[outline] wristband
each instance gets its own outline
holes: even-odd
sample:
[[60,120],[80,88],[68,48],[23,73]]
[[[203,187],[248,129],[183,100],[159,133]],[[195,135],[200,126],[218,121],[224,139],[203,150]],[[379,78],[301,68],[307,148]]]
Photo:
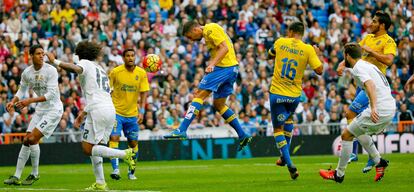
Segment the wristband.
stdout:
[[140,110],[139,108],[139,113],[142,114],[146,113],[145,112],[145,109],[141,108]]
[[57,67],[58,66],[61,64],[61,61],[56,59],[55,58],[54,63]]

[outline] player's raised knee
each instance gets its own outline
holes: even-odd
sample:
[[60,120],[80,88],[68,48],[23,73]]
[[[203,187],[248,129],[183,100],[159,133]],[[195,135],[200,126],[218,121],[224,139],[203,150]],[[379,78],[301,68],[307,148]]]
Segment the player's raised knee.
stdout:
[[94,146],[88,143],[83,142],[82,145],[82,150],[85,155],[90,156],[92,155],[92,147]]
[[341,139],[344,141],[352,141],[354,137],[346,128],[341,135]]
[[29,133],[31,134],[26,135],[23,141],[24,145],[25,145],[27,146],[36,144],[37,142],[33,134]]
[[351,120],[355,118],[357,114],[351,110],[347,109],[349,110],[346,110],[345,115],[347,119],[347,120]]

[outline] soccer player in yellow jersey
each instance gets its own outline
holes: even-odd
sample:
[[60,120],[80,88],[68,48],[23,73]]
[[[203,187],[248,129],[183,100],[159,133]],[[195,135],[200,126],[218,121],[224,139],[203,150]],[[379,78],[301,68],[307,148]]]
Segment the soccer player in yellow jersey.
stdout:
[[[136,153],[135,160],[137,160],[138,154],[138,123],[142,122],[145,110],[144,109],[146,101],[147,93],[149,90],[149,85],[146,72],[141,68],[135,65],[135,51],[132,49],[127,49],[123,51],[123,58],[124,64],[117,67],[112,70],[109,75],[112,99],[116,110],[116,123],[111,134],[109,144],[110,148],[118,148],[120,135],[121,135],[121,129],[128,141],[128,146]],[[119,180],[120,178],[120,172],[118,166],[118,158],[112,158],[111,162],[113,169],[111,176],[112,179]],[[136,179],[134,174],[135,170],[129,170],[128,178],[132,180]]]
[[[369,26],[370,33],[363,39],[359,43],[363,50],[362,59],[377,66],[380,71],[385,75],[387,67],[392,65],[394,58],[396,54],[396,44],[392,38],[387,34],[387,30],[388,30],[391,24],[391,20],[390,16],[386,13],[380,12],[376,12]],[[355,97],[349,108],[346,112],[346,117],[349,125],[355,117],[368,107],[369,101],[367,96],[364,90],[358,87],[356,96]],[[350,161],[357,161],[358,147],[358,143],[356,140],[353,145],[353,153],[351,154]],[[362,172],[366,173],[371,170],[374,164],[373,160],[369,160]],[[338,70],[338,74],[341,76],[345,66],[345,62],[344,61],[339,64]]]
[[186,131],[191,122],[198,114],[202,106],[205,99],[213,92],[214,99],[213,104],[214,108],[220,113],[227,123],[228,123],[234,128],[238,135],[239,139],[239,143],[238,150],[241,150],[251,141],[252,137],[243,131],[236,115],[226,104],[227,97],[233,93],[233,85],[237,77],[239,69],[234,49],[231,40],[227,35],[222,27],[215,23],[210,23],[203,26],[194,21],[190,21],[184,24],[182,34],[192,41],[199,41],[204,37],[206,45],[210,51],[211,58],[205,70],[206,74],[201,81],[197,91],[194,94],[194,98],[186,113],[185,117],[179,128],[164,136],[167,139],[173,139],[178,138],[182,139],[186,138]]
[[268,51],[269,55],[275,57],[275,63],[274,72],[270,88],[270,102],[272,123],[274,128],[274,135],[277,146],[281,153],[281,158],[277,161],[277,165],[282,166],[287,165],[291,178],[296,179],[299,175],[297,169],[293,164],[290,158],[289,147],[292,135],[293,125],[292,117],[299,103],[302,90],[302,80],[307,64],[319,75],[321,75],[323,71],[323,66],[318,56],[320,52],[318,48],[304,43],[302,39],[305,30],[302,22],[295,22],[289,25],[287,33],[287,38],[280,38],[276,40],[273,47]]

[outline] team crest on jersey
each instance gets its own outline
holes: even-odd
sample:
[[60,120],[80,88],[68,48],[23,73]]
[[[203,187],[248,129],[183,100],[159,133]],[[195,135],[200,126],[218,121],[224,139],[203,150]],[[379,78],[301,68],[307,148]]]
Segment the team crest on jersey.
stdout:
[[376,44],[377,46],[380,45],[381,41],[380,39]]
[[277,117],[278,121],[284,121],[285,119],[285,115],[283,114],[279,114]]
[[135,80],[136,80],[140,79],[138,77],[138,75],[136,75]]
[[207,36],[210,36],[212,34],[212,30],[208,30],[207,32]]
[[36,81],[40,81],[44,80],[43,76],[41,75],[35,75],[35,79]]

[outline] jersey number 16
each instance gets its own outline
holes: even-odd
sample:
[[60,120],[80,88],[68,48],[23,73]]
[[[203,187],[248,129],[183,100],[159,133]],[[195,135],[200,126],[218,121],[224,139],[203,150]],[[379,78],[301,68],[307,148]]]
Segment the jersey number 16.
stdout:
[[283,58],[285,59],[282,59],[283,64],[281,74],[281,78],[285,78],[285,77],[291,80],[295,80],[294,79],[296,75],[296,68],[298,65],[297,61],[293,59]]

